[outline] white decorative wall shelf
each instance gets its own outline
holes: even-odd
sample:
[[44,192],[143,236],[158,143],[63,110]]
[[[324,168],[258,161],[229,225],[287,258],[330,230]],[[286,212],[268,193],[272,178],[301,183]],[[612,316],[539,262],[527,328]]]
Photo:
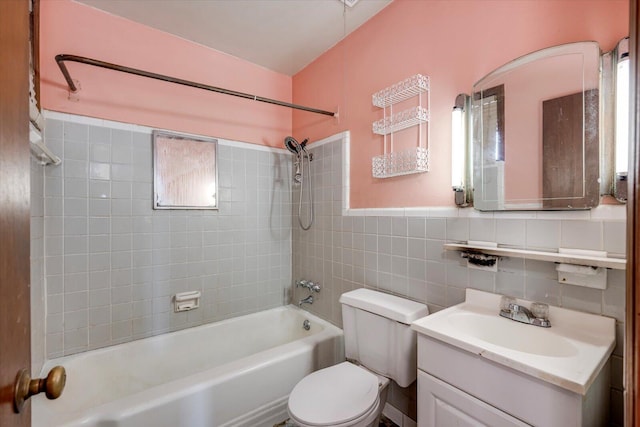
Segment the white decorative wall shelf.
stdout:
[[430,87],[429,77],[417,74],[402,81],[384,89],[372,95],[372,101],[373,105],[378,107],[383,108],[393,105],[425,92],[429,91]]
[[422,172],[427,172],[429,168],[429,154],[427,149],[420,147],[411,150],[407,150],[399,152],[393,152],[380,156],[373,157],[372,162],[372,172],[374,177],[381,178],[404,175]]
[[[372,124],[372,133],[384,136],[384,151],[383,155],[372,157],[372,175],[376,178],[384,178],[415,173],[429,172],[429,151],[428,147],[429,133],[429,77],[417,74],[382,90],[372,95],[372,101],[373,105],[384,109],[384,117]],[[417,147],[400,151],[394,151],[394,133],[407,129],[419,125]],[[417,105],[397,113],[393,113],[393,105],[409,100],[417,96]]]
[[599,257],[569,253],[550,252],[499,247],[491,247],[480,245],[458,243],[444,244],[444,250],[452,250],[466,252],[476,252],[491,255],[529,259],[534,260],[577,265],[583,265],[608,268],[622,270],[626,269],[626,259],[603,256]]
[[427,122],[429,118],[429,114],[426,108],[418,106],[395,114],[392,116],[384,118],[373,123],[373,133],[380,135],[386,135],[423,123]]

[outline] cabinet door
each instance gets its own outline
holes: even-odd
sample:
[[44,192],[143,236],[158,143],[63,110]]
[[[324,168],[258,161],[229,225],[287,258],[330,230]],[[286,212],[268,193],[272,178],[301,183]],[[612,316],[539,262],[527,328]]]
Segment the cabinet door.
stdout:
[[424,372],[419,370],[418,375],[418,427],[443,427],[447,426],[468,427],[477,427],[481,426],[498,427],[528,426],[528,425],[504,412],[479,400],[472,396]]

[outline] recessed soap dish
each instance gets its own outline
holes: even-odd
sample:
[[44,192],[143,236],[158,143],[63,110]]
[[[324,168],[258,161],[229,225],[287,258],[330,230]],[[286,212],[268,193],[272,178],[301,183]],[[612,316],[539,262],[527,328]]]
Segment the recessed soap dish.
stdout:
[[188,292],[179,293],[174,296],[174,308],[175,312],[189,311],[195,309],[199,307],[200,303],[201,291],[190,291]]

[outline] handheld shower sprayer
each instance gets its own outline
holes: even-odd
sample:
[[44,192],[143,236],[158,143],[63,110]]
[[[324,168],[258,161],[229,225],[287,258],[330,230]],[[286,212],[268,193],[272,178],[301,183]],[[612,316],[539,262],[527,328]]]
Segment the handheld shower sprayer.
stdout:
[[300,144],[295,138],[291,136],[287,136],[284,141],[285,146],[288,150],[294,154],[298,155],[302,152],[306,153],[305,147],[308,141],[308,138],[303,140]]
[[294,163],[295,170],[294,173],[294,183],[297,184],[301,184],[303,180],[301,169],[301,163],[300,159],[297,159]]
[[305,147],[308,141],[308,138],[299,143],[294,137],[287,136],[284,141],[285,147],[291,152],[296,155],[296,159],[294,163],[294,182],[297,184],[302,184],[303,180],[303,174],[304,166],[302,163],[304,158],[306,158],[310,161],[312,160],[312,156],[306,151]]
[[[294,162],[294,183],[300,185],[300,194],[298,210],[298,218],[300,226],[304,230],[308,230],[312,225],[314,218],[313,201],[311,187],[311,176],[310,163],[313,159],[312,154],[307,152],[305,147],[309,140],[305,138],[302,142],[298,142],[295,138],[289,136],[284,139],[284,146],[297,157]],[[308,225],[303,224],[302,219],[302,206],[303,194],[305,191],[304,180],[305,158],[307,166],[307,189],[306,191],[309,203],[308,212]]]

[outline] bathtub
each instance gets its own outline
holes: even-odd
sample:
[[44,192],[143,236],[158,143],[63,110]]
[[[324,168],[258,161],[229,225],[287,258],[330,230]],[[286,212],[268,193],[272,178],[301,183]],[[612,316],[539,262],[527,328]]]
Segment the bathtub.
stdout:
[[[342,330],[294,306],[286,306],[189,329],[48,361],[42,371],[45,375],[52,366],[61,365],[66,369],[68,381],[60,399],[50,401],[41,395],[32,398],[32,423],[34,427],[69,426],[114,427],[154,427],[271,426],[286,419],[286,406],[288,395],[298,381],[310,372],[336,363],[344,359]],[[310,320],[310,331],[303,328],[304,319]]]

